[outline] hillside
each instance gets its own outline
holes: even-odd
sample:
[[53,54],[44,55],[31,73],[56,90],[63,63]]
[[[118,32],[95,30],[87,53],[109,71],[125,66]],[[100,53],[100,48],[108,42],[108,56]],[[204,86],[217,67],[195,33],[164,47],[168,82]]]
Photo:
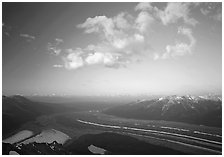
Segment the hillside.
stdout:
[[16,129],[17,129],[23,124],[29,121],[33,121],[34,120],[39,116],[46,114],[51,114],[59,112],[67,112],[72,110],[68,107],[65,107],[61,105],[48,103],[43,103],[32,101],[22,96],[16,95],[14,96],[3,96],[2,99],[2,123],[3,133],[3,137]]
[[104,111],[104,113],[117,116],[128,118],[140,119],[151,120],[159,120],[172,121],[189,123],[194,124],[205,125],[209,126],[222,127],[222,100],[218,97],[209,97],[179,96],[168,96],[166,97],[162,97],[158,99],[146,100],[139,100],[135,102],[120,106],[112,107]]

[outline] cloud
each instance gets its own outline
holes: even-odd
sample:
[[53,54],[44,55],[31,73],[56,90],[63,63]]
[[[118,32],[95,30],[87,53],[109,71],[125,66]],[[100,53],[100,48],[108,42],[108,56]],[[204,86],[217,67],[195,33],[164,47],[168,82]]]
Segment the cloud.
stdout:
[[222,3],[218,2],[206,2],[208,3],[203,3],[205,4],[204,6],[200,8],[201,13],[206,16],[216,21],[222,21]]
[[113,18],[113,21],[115,25],[118,29],[129,29],[131,26],[129,22],[128,21],[129,18],[133,18],[128,14],[123,12],[119,14]]
[[195,45],[196,41],[196,40],[193,36],[193,34],[192,29],[184,27],[179,27],[178,30],[178,34],[186,35],[189,39],[190,41],[190,46],[193,47]]
[[153,56],[154,60],[177,57],[175,56],[183,56],[191,53],[196,41],[192,34],[191,29],[184,27],[178,28],[178,34],[186,36],[189,40],[189,43],[177,42],[173,45],[167,45],[165,54],[160,55],[155,52],[151,46],[150,38],[150,34],[153,24],[158,20],[160,25],[165,26],[172,23],[176,23],[177,21],[182,19],[185,24],[194,26],[198,23],[195,19],[190,17],[190,9],[191,3],[167,3],[164,9],[159,9],[151,3],[140,3],[134,8],[138,12],[136,18],[126,12],[122,12],[113,17],[109,17],[102,15],[88,18],[81,23],[77,25],[77,29],[82,29],[85,34],[93,34],[99,36],[99,41],[94,44],[89,44],[83,48],[65,49],[61,49],[59,45],[64,42],[62,39],[56,38],[54,42],[48,44],[48,51],[57,56],[61,57],[64,63],[63,67],[70,70],[77,69],[86,66],[97,65],[104,65],[105,67],[116,68],[124,67],[128,64],[134,62],[139,62],[147,56]]
[[207,15],[210,13],[210,10],[202,8],[200,10],[202,14],[206,16]]
[[112,19],[110,18],[105,17],[107,16],[97,16],[93,18],[89,18],[83,23],[76,26],[79,28],[83,28],[85,29],[85,33],[94,33],[94,32],[96,33],[102,31],[104,32],[102,33],[104,33],[106,37],[110,37],[109,36],[114,34],[114,24]]
[[63,39],[57,38],[55,38],[56,43],[59,44],[64,42]]
[[[66,56],[62,58],[64,59],[63,60],[65,64],[66,65],[64,65],[66,69],[72,70],[73,69],[77,69],[83,66],[84,66],[84,61],[80,55],[82,54],[80,52],[71,50],[72,49],[68,50],[71,52]],[[73,51],[73,52],[72,52],[70,51]]]
[[146,11],[147,10],[151,10],[154,8],[152,7],[150,2],[140,2],[142,3],[138,3],[138,4],[135,8],[136,11],[141,10]]
[[134,37],[136,41],[143,42],[145,39],[143,35],[138,34],[134,34]]
[[176,23],[178,19],[183,19],[183,21],[187,24],[195,26],[198,22],[196,19],[192,18],[189,17],[189,15],[191,3],[182,3],[176,2],[178,3],[172,2],[170,3],[168,3],[164,11],[160,11],[159,10],[158,15],[164,25],[166,25],[172,23]]
[[97,53],[99,52],[93,54],[89,54],[89,56],[85,59],[86,63],[91,65],[92,64],[98,64],[102,63],[106,65],[113,64],[114,62],[114,57],[109,53],[104,53],[106,54],[101,53]]
[[[115,24],[117,23],[117,20],[115,20],[114,22],[113,18],[108,18],[105,16],[97,16],[93,18],[89,18],[83,23],[78,25],[78,26],[76,27],[85,29],[85,33],[98,33],[102,39],[114,46],[118,48],[123,48],[121,47],[125,46],[125,40],[122,40],[122,36],[124,36],[124,33],[115,28]],[[123,28],[123,24],[119,24],[119,29]],[[114,19],[118,19],[115,17]]]
[[81,56],[84,62],[83,66],[84,65],[102,64],[108,67],[123,67],[123,65],[130,61],[135,54],[139,54],[144,52],[148,47],[149,49],[149,44],[145,45],[145,37],[142,33],[147,30],[150,20],[150,16],[146,13],[140,13],[137,19],[135,21],[132,16],[127,13],[122,12],[116,16],[111,18],[104,16],[96,16],[92,18],[87,18],[85,22],[76,26],[79,28],[84,29],[84,32],[88,34],[93,33],[99,35],[101,41],[96,44],[91,44],[86,47],[82,49],[83,52]]
[[28,34],[20,34],[20,37],[26,38],[27,42],[30,42],[36,39],[36,37]]
[[[65,64],[64,68],[71,70],[77,69],[82,67],[91,65],[100,64],[104,65],[107,67],[114,67],[120,64],[119,61],[119,55],[108,53],[96,52],[92,50],[94,50],[97,48],[92,45],[90,45],[85,49],[78,48],[74,50],[72,49],[65,50],[67,51],[67,53],[66,55],[62,57]],[[91,50],[92,52],[89,51]]]
[[130,36],[126,33],[131,25],[124,17],[128,18],[128,15],[124,13],[121,13],[114,17],[110,18],[109,18],[105,16],[96,16],[92,18],[88,18],[84,23],[78,25],[77,27],[85,30],[84,32],[89,34],[90,33],[97,33],[100,37],[103,42],[101,42],[101,46],[104,41],[104,45],[115,48],[116,49],[122,49],[128,44],[127,37]]
[[162,58],[165,59],[171,57],[183,56],[187,54],[190,54],[191,53],[191,49],[189,45],[185,43],[178,43],[175,45],[167,45],[166,48],[166,53],[163,54]]
[[62,53],[62,49],[58,46],[65,41],[62,40],[64,39],[55,38],[54,42],[52,43],[49,42],[47,45],[47,51],[51,54],[53,54],[57,56],[60,55],[61,51]]
[[161,58],[160,57],[158,53],[154,53],[153,56],[153,60],[157,60]]
[[100,53],[96,53],[92,54],[88,54],[90,55],[84,60],[89,64],[95,64],[100,63],[104,61],[104,54]]
[[[170,58],[170,57],[173,58],[180,56],[189,55],[187,54],[192,54],[192,51],[196,43],[196,39],[194,38],[192,34],[192,30],[189,28],[183,27],[179,27],[178,30],[178,34],[182,35],[186,35],[184,36],[188,37],[189,41],[190,41],[189,44],[181,42],[178,42],[174,45],[167,45],[166,47],[166,51],[162,56],[161,58],[163,59]],[[158,57],[157,58],[158,60]]]
[[138,16],[135,21],[136,23],[136,28],[142,33],[143,33],[147,32],[150,26],[154,21],[154,19],[148,12],[144,11],[143,11],[139,13]]
[[10,34],[12,30],[12,27],[7,25],[3,22],[2,23],[2,34],[3,34],[8,37],[10,37]]
[[52,54],[56,55],[56,56],[60,54],[61,53],[61,49],[56,47],[54,44],[50,43],[48,43],[47,48],[48,52],[50,52]]
[[97,64],[102,64],[106,66],[107,67],[115,67],[116,64],[116,68],[119,64],[119,63],[114,61],[118,60],[118,57],[111,55],[113,54],[107,53],[102,53],[98,52],[94,53],[87,53],[82,50],[82,49],[79,48],[75,50],[69,49],[67,51],[68,54],[67,55],[63,57],[63,59],[65,63],[65,68],[71,70],[77,69],[82,67],[85,66]]
[[185,22],[184,23],[194,26],[199,22],[195,19],[190,17],[190,7],[192,6],[196,6],[199,4],[195,3],[190,3],[172,2],[168,2],[166,7],[163,9],[159,9],[155,6],[152,6],[151,3],[149,3],[143,2],[145,3],[140,3],[136,6],[135,10],[146,11],[150,12],[151,15],[158,19],[165,25],[172,24],[170,23],[175,23],[179,20],[181,19]]
[[55,68],[62,68],[64,66],[62,65],[56,64],[52,66]]

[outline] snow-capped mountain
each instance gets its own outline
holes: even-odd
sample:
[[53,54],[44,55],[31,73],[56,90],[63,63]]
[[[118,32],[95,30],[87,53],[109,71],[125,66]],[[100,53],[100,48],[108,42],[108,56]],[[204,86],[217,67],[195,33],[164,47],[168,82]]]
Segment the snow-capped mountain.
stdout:
[[211,126],[216,126],[220,127],[222,118],[222,102],[220,97],[214,96],[189,96],[191,95],[181,96],[174,95],[172,96],[167,96],[156,99],[148,100],[139,100],[135,102],[125,105],[113,107],[105,111],[105,113],[119,116],[123,117],[140,119],[157,120],[165,120],[170,121],[185,122],[195,124],[199,124]]

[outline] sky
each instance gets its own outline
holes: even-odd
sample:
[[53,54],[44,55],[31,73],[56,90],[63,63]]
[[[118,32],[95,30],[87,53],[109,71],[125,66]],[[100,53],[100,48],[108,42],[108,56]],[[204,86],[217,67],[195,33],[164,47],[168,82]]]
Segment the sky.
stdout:
[[79,2],[71,3],[8,3],[4,2],[2,5],[2,93],[8,95],[18,94],[29,95],[85,95],[136,95],[147,94],[151,95],[164,94],[168,95],[173,94],[177,95],[211,93],[221,94],[222,90],[222,3],[176,3],[172,2],[166,3],[127,3],[111,3],[107,2],[83,3]]

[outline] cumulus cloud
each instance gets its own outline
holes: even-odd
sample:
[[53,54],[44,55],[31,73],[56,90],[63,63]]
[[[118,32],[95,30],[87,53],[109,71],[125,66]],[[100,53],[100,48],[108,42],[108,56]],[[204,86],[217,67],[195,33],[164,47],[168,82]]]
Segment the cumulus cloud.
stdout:
[[195,26],[198,22],[196,19],[192,18],[189,17],[191,3],[183,3],[175,2],[177,3],[172,2],[170,3],[168,3],[164,11],[157,12],[160,18],[161,19],[163,24],[166,25],[170,23],[176,23],[177,21],[177,20],[181,19],[187,24]]
[[102,63],[106,65],[110,65],[114,64],[115,60],[115,58],[109,53],[102,53],[96,52],[98,53],[90,54],[88,55],[85,60],[86,63],[91,65],[92,64],[100,64]]
[[126,19],[124,19],[125,14],[123,13],[122,13],[112,18],[109,18],[105,16],[96,16],[92,18],[88,18],[84,23],[78,25],[77,27],[79,28],[83,28],[85,31],[85,33],[97,33],[105,43],[106,44],[108,44],[118,49],[121,49],[125,47],[127,43],[126,37],[127,39],[128,34],[125,33],[130,25]]
[[70,51],[68,55],[64,57],[63,58],[63,59],[65,63],[65,65],[64,65],[66,69],[72,70],[73,69],[77,69],[83,66],[84,66],[84,61],[80,55],[82,54],[78,51],[80,50],[76,51],[74,49],[74,51],[70,49],[69,51]]
[[89,64],[96,64],[104,61],[104,54],[100,53],[95,53],[93,54],[89,54],[89,56],[84,60]]
[[119,58],[116,54],[97,52],[89,52],[89,50],[93,50],[96,48],[91,46],[93,45],[88,45],[90,46],[85,49],[78,48],[74,50],[72,49],[68,49],[66,50],[67,54],[62,57],[64,61],[65,65],[64,67],[67,69],[71,70],[81,68],[81,67],[90,65],[99,64],[105,65],[107,67],[116,67],[113,65],[118,65],[119,63]]
[[151,10],[154,8],[152,7],[150,2],[140,2],[142,3],[138,3],[138,4],[135,8],[136,11],[141,10],[146,11],[147,10]]
[[[78,56],[82,58],[83,64],[79,65],[86,66],[84,65],[102,64],[108,67],[116,68],[122,66],[131,60],[133,60],[132,57],[137,53],[141,53],[145,51],[149,48],[149,44],[145,45],[145,37],[142,33],[148,28],[148,22],[147,20],[151,17],[146,13],[142,13],[137,20],[133,20],[132,16],[126,13],[121,13],[116,16],[111,18],[104,16],[96,16],[92,18],[87,18],[85,22],[76,26],[79,28],[84,29],[84,32],[88,34],[91,33],[95,33],[100,36],[101,41],[96,44],[90,44],[85,48],[81,49],[82,53]],[[74,53],[78,54],[75,51]]]
[[119,29],[129,29],[131,26],[129,22],[127,21],[131,18],[133,18],[128,14],[123,12],[119,14],[113,18],[113,22],[114,22],[116,27]]
[[105,17],[107,16],[97,16],[93,18],[89,18],[83,23],[76,26],[79,28],[84,28],[86,33],[94,33],[94,32],[96,33],[102,31],[104,31],[102,32],[106,35],[105,36],[109,38],[109,36],[114,34],[114,24],[112,19],[110,18]]
[[193,47],[195,45],[196,41],[196,40],[193,35],[192,29],[184,27],[179,27],[178,29],[178,33],[184,35],[185,35],[189,38],[190,42],[190,46]]
[[185,35],[189,40],[189,44],[182,42],[178,42],[174,45],[167,45],[166,47],[166,51],[162,56],[163,59],[170,58],[170,57],[174,57],[174,58],[179,56],[183,56],[188,54],[192,54],[192,50],[194,47],[196,43],[196,39],[194,38],[192,34],[192,30],[189,28],[183,27],[179,27],[178,30],[178,34]]
[[62,39],[57,39],[52,43],[48,43],[48,49],[52,54],[59,55],[63,59],[64,63],[63,67],[70,70],[74,69],[78,69],[82,67],[97,64],[112,68],[125,67],[129,63],[134,62],[138,62],[147,55],[151,56],[155,60],[169,58],[177,56],[183,56],[187,54],[191,54],[196,41],[192,34],[191,29],[183,27],[178,29],[178,34],[186,36],[189,40],[190,43],[178,42],[174,45],[166,45],[166,52],[162,56],[152,50],[149,37],[153,24],[158,20],[161,25],[165,26],[169,24],[174,23],[181,19],[185,24],[194,25],[198,22],[195,19],[190,17],[190,3],[167,3],[166,7],[162,9],[159,9],[150,3],[139,3],[134,9],[139,12],[136,17],[134,17],[126,12],[122,12],[113,17],[108,17],[104,15],[87,18],[84,22],[77,25],[77,28],[83,29],[84,33],[98,35],[100,40],[94,44],[90,44],[83,48],[79,48],[63,50],[58,46],[64,42]]
[[191,49],[189,45],[185,43],[178,43],[175,45],[167,45],[166,48],[166,53],[163,54],[162,58],[165,59],[169,57],[172,57],[183,56],[187,54],[190,54],[191,53]]
[[159,9],[155,6],[152,6],[151,3],[143,2],[144,3],[140,3],[136,6],[135,10],[147,11],[149,12],[162,22],[165,26],[166,25],[173,23],[177,23],[176,22],[181,19],[185,22],[184,23],[195,26],[198,22],[196,19],[190,17],[190,7],[198,4],[194,3],[190,3],[172,2],[167,3],[167,6],[163,9]]
[[76,50],[70,49],[66,50],[67,54],[62,57],[65,64],[65,68],[71,70],[80,68],[84,66],[99,64],[105,65],[106,67],[117,68],[119,64],[120,65],[124,63],[120,61],[119,54],[115,54],[99,52],[94,51],[99,48],[92,45],[90,45],[86,47],[88,48],[83,49],[79,48],[75,49]]
[[137,18],[136,19],[136,28],[142,33],[143,33],[147,32],[150,27],[150,25],[154,22],[154,18],[147,12],[145,11],[143,11],[139,13]]

